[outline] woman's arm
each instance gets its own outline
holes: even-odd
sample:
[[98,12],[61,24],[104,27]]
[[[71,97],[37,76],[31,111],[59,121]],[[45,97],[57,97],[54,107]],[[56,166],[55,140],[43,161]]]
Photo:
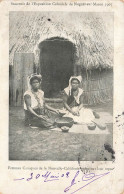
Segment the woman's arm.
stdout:
[[40,118],[42,117],[43,119],[43,116],[39,115],[36,113],[35,112],[32,108],[31,105],[31,99],[30,94],[29,96],[28,94],[24,96],[24,98],[27,108],[28,111],[37,117]]
[[80,104],[78,108],[80,111],[82,107],[83,109],[83,93],[80,97]]
[[52,107],[47,104],[45,104],[45,107],[49,110],[50,110],[59,114],[59,111],[56,109]]
[[67,103],[68,96],[67,96],[65,92],[64,91],[63,99],[64,105],[67,110],[72,113],[72,111],[68,104]]

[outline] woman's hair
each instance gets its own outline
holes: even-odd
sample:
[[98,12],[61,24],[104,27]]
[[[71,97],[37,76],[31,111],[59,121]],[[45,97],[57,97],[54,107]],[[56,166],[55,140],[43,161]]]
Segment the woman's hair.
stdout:
[[80,81],[76,78],[72,78],[71,80],[71,84],[74,80],[78,81],[79,85],[80,83]]
[[30,80],[30,85],[32,85],[32,83],[34,80],[38,80],[39,83],[41,80],[42,79],[36,76],[33,76]]

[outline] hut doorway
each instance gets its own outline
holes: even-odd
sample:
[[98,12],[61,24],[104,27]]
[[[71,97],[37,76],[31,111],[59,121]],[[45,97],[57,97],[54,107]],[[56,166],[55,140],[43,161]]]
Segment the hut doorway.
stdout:
[[43,80],[42,81],[42,88],[45,94],[45,97],[49,98],[60,97],[60,94],[62,90],[66,87],[67,87],[70,76],[74,75],[73,74],[75,58],[75,45],[71,42],[63,38],[57,37],[53,37],[55,38],[48,39],[44,41],[39,44],[40,52],[40,72],[42,75]]

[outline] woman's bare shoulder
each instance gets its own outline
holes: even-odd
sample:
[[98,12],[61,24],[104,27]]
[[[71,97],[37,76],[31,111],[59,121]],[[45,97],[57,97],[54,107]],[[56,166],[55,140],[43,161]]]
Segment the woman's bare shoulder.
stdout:
[[31,92],[32,91],[28,90],[24,93],[24,96],[29,95],[27,96],[31,96]]
[[26,100],[30,99],[29,100],[31,99],[31,95],[30,92],[25,92],[24,95],[24,99]]

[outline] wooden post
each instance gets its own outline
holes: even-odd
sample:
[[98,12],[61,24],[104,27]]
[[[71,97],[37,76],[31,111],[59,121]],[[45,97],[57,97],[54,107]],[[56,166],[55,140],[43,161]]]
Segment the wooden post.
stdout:
[[23,104],[23,95],[24,93],[27,89],[27,76],[31,74],[32,72],[33,74],[34,68],[34,54],[32,53],[15,53],[14,57],[13,74],[13,105],[16,106],[22,106]]

